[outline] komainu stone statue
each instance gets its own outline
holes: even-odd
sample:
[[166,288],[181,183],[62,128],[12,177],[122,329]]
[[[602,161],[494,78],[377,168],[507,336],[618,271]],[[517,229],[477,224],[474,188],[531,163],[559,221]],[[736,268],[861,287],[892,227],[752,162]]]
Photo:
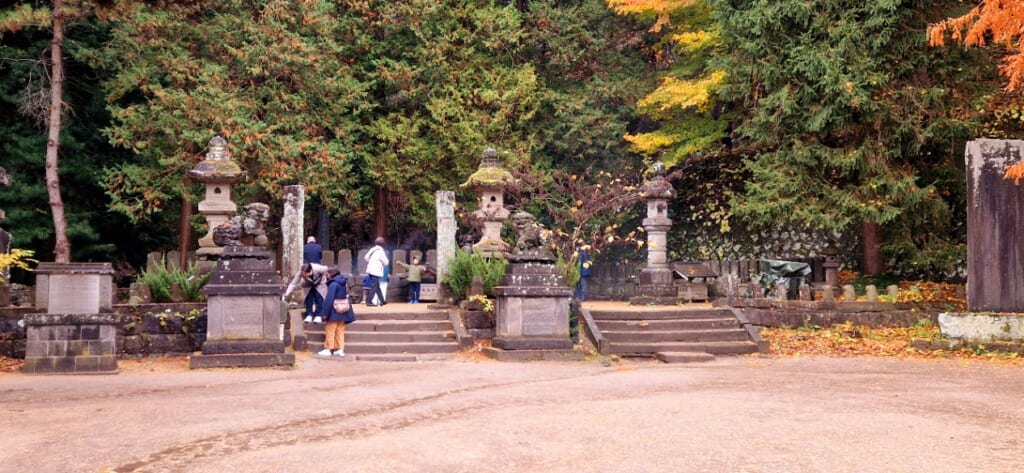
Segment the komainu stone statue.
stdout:
[[213,230],[213,241],[219,246],[255,246],[266,247],[268,243],[265,227],[270,215],[270,206],[263,203],[252,203],[244,206],[244,214],[235,216]]
[[519,211],[512,215],[512,221],[517,234],[517,239],[513,253],[519,254],[546,251],[546,240],[544,234],[544,228],[538,223],[533,215],[524,211]]

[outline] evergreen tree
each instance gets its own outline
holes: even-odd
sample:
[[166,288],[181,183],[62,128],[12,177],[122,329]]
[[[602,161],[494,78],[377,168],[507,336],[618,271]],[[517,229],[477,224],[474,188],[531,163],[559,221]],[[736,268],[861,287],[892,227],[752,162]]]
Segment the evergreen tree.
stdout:
[[781,0],[715,0],[713,4],[727,54],[721,63],[729,78],[722,96],[750,114],[738,129],[742,146],[755,155],[746,163],[751,176],[744,194],[731,200],[734,212],[757,223],[776,226],[807,225],[817,229],[840,231],[858,226],[862,229],[865,273],[881,272],[880,228],[909,214],[935,216],[950,214],[932,182],[921,181],[920,167],[934,164],[929,154],[951,155],[952,137],[965,136],[964,120],[952,120],[967,104],[949,88],[965,58],[939,55],[927,47],[924,32],[929,21],[953,4],[944,0]]

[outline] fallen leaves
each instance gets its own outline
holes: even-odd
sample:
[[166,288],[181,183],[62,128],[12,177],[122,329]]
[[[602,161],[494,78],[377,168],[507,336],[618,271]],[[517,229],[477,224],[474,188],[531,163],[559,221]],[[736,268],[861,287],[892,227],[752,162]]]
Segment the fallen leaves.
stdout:
[[937,326],[918,326],[906,328],[874,328],[847,323],[827,328],[818,327],[784,328],[763,328],[760,335],[771,345],[771,354],[779,356],[816,356],[839,357],[871,356],[905,358],[934,359],[963,359],[984,360],[1024,366],[1024,357],[1021,353],[992,351],[968,347],[956,349],[921,348],[916,346],[929,346],[931,341],[942,340]]

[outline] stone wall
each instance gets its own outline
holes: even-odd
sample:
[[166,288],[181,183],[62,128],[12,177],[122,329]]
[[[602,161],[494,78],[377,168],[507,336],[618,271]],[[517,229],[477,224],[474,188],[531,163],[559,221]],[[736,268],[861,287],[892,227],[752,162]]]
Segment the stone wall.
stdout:
[[94,373],[117,372],[117,362],[115,335],[119,316],[115,314],[37,314],[29,314],[24,318],[27,331],[25,362],[21,371],[28,374],[73,373]]
[[866,302],[838,302],[756,299],[736,299],[729,301],[721,299],[715,302],[715,306],[730,306],[742,312],[751,324],[767,327],[791,327],[814,326],[828,327],[850,322],[856,325],[866,325],[872,327],[911,327],[918,324],[921,319],[926,319],[935,325],[940,310],[921,310],[920,306],[904,303]]
[[[114,305],[114,312],[119,318],[114,334],[116,345],[116,354],[118,358],[189,354],[201,348],[206,336],[206,303],[178,303],[176,304],[148,304],[136,306]],[[0,355],[11,358],[25,358],[27,342],[24,317],[35,310],[29,308],[0,308]]]

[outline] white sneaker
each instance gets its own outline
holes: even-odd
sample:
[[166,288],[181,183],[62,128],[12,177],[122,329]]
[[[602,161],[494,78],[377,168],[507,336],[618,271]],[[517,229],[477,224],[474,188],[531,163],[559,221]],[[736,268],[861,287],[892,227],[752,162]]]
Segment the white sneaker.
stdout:
[[324,349],[317,353],[317,355],[327,357],[332,355],[332,354],[331,350],[324,348],[326,349]]
[[344,357],[345,355],[344,351],[342,350],[339,350],[335,351],[334,355],[341,357]]
[[311,323],[313,319],[312,320],[312,316],[307,316],[302,320],[306,323]]
[[313,323],[318,323],[316,324],[322,323],[322,317],[318,316],[313,319]]

